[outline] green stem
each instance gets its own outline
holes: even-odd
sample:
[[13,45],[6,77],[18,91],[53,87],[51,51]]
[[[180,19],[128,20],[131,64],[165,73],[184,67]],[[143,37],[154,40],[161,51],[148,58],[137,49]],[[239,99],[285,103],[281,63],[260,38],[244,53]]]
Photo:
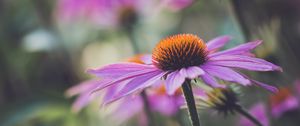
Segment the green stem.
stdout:
[[188,109],[191,121],[192,121],[192,126],[200,126],[200,122],[197,111],[194,98],[191,84],[190,82],[192,81],[189,80],[185,80],[184,84],[182,86],[182,90],[184,94]]
[[256,118],[249,113],[246,111],[248,110],[246,110],[242,107],[241,106],[237,106],[235,110],[242,115],[247,118],[252,122],[258,126],[263,126]]

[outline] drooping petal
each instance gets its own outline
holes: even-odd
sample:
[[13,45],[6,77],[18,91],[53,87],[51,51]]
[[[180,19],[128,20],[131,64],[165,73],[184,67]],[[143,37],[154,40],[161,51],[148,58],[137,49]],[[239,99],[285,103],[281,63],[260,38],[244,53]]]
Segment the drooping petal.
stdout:
[[248,52],[255,48],[263,42],[260,40],[256,40],[258,41],[251,42],[245,43],[247,44],[242,44],[233,48],[218,52],[210,54],[209,53],[209,57],[212,57],[222,55],[237,55],[246,53],[250,53]]
[[202,68],[211,75],[227,81],[236,82],[241,84],[246,85],[250,84],[250,81],[247,79],[243,77],[243,76],[231,69],[226,67],[224,67],[213,65],[203,65]]
[[220,88],[225,88],[225,85],[222,85],[217,82],[214,77],[213,77],[207,73],[204,74],[200,76],[201,78],[204,82],[205,83],[213,87]]
[[141,89],[143,89],[152,85],[152,84],[161,83],[161,78],[165,74],[159,71],[156,71],[154,72],[143,75],[140,76],[129,81],[115,96],[105,103],[106,104],[108,104],[119,99],[135,92]]
[[70,97],[75,95],[80,94],[84,92],[86,92],[90,90],[91,90],[96,87],[100,84],[107,81],[108,80],[104,80],[104,79],[102,80],[91,80],[85,81],[68,89],[65,94],[66,94],[66,96]]
[[[250,113],[264,126],[269,126],[269,120],[266,113],[266,109],[263,103],[259,103],[255,105],[250,109]],[[244,117],[243,117],[240,119],[239,126],[255,126],[257,125],[252,123],[254,122],[252,122],[248,119]]]
[[[240,65],[241,67],[239,68],[243,68],[243,67],[250,70],[265,71],[272,71],[276,70],[278,71],[282,71],[282,68],[269,62],[262,59],[247,56],[239,55],[221,55],[216,57],[212,57],[211,56],[210,61],[215,61],[219,62],[218,64],[224,63],[225,64],[230,64],[229,62],[235,62],[231,64],[231,67],[232,66],[236,66]],[[241,62],[238,64],[234,64],[234,63],[238,63],[236,62]]]
[[129,73],[138,71],[146,69],[153,69],[153,66],[149,65],[146,65],[134,63],[119,63],[117,64],[112,64],[102,67],[98,69],[91,69],[87,71],[88,73],[93,74],[99,77],[103,77],[114,78],[119,77],[121,76]]
[[183,68],[179,71],[181,75],[183,75],[188,78],[191,79],[193,79],[199,76],[200,75],[204,74],[204,72],[201,68],[196,66],[191,66],[193,67]]
[[265,89],[270,91],[274,93],[278,92],[278,88],[267,84],[265,84],[261,82],[254,80],[250,80],[252,83]]
[[100,85],[96,88],[95,88],[93,92],[95,92],[99,90],[103,90],[102,89],[112,85],[115,84],[117,84],[127,80],[132,79],[136,77],[138,77],[142,75],[143,75],[156,71],[160,71],[160,70],[153,68],[155,69],[144,69],[134,72],[129,73],[119,77],[120,78],[117,78],[114,80],[104,84]]
[[92,97],[90,94],[91,93],[84,93],[82,94],[77,98],[73,104],[71,110],[72,108],[72,112],[76,113],[78,112],[87,105],[88,105],[93,98]]
[[231,37],[226,35],[225,36],[221,36],[207,42],[207,45],[206,43],[208,51],[213,51],[218,49],[222,47],[231,40]]
[[166,83],[166,88],[167,92],[169,95],[173,95],[178,88],[180,88],[180,87],[183,83],[184,82],[186,77],[183,75],[181,75],[179,71],[175,71],[171,73],[167,76]]

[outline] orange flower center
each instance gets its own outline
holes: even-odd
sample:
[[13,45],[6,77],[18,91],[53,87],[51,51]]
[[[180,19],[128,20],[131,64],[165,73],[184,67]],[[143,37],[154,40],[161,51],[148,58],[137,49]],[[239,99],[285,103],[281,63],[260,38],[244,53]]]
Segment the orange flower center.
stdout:
[[174,35],[164,39],[159,42],[154,49],[152,54],[153,64],[157,66],[159,68],[166,71],[169,70],[178,70],[182,68],[186,68],[192,66],[198,66],[202,64],[206,61],[207,53],[206,45],[205,44],[202,39],[201,40],[198,36],[191,34],[177,34],[179,35]]

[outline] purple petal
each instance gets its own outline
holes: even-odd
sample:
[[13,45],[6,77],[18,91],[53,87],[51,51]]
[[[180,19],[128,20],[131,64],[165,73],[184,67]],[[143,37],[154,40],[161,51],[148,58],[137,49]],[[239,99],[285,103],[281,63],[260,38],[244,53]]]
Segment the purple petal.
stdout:
[[[261,122],[263,126],[269,126],[269,120],[266,114],[266,109],[264,105],[265,104],[259,103],[257,104],[250,109],[250,113],[259,121]],[[242,126],[257,126],[254,124],[248,119],[244,117],[243,116],[240,120],[239,125]]]
[[200,67],[192,66],[193,67],[183,68],[179,71],[181,75],[183,75],[188,78],[191,79],[193,79],[199,76],[200,75],[204,74],[204,72]]
[[120,90],[118,94],[104,104],[108,104],[115,101],[119,99],[135,92],[141,89],[143,89],[152,85],[152,84],[161,83],[161,78],[165,74],[159,71],[157,71],[143,75],[140,76],[135,78],[130,81]]
[[80,95],[75,101],[72,106],[72,112],[76,113],[78,112],[83,108],[90,103],[91,100],[93,100],[92,95],[91,97],[90,93],[84,93]]
[[[91,95],[90,92],[94,90],[94,89],[100,85],[109,81],[108,79],[103,79],[101,80],[91,80],[82,82],[82,83],[71,88],[66,91],[66,95],[69,96],[73,96],[79,94],[79,96],[75,101],[72,106],[72,111],[77,113],[78,112],[84,107],[88,104],[89,104],[90,101],[94,99],[94,95]],[[97,96],[101,94],[96,94]]]
[[180,72],[179,71],[175,71],[171,73],[167,76],[166,83],[166,88],[167,92],[169,95],[173,95],[178,88],[180,88],[180,87],[183,83],[185,80],[185,76],[180,74]]
[[205,83],[211,86],[211,87],[220,88],[224,88],[227,86],[219,84],[215,79],[215,78],[210,75],[207,73],[206,73],[200,76],[201,78],[204,82]]
[[265,84],[261,82],[254,80],[250,80],[250,81],[258,86],[259,86],[274,93],[278,92],[278,88],[267,84]]
[[144,69],[134,72],[129,73],[119,77],[120,78],[117,78],[113,81],[100,85],[95,89],[94,90],[93,92],[95,92],[99,90],[103,90],[102,89],[115,84],[119,84],[124,81],[137,77],[141,76],[142,75],[157,71],[161,71],[155,68],[152,69]]
[[206,45],[207,45],[208,52],[209,51],[213,51],[222,47],[231,40],[231,37],[229,36],[221,36],[219,37],[218,37],[212,40],[208,41]]
[[260,40],[256,40],[258,41],[251,42],[245,43],[247,44],[242,44],[233,48],[226,50],[214,53],[209,55],[209,57],[212,57],[222,55],[237,55],[247,53],[253,49],[255,48],[263,42]]
[[86,92],[87,92],[94,89],[95,88],[100,84],[106,81],[107,80],[87,80],[89,81],[85,81],[68,89],[66,92],[66,95],[69,97],[79,94]]
[[278,71],[282,71],[282,69],[278,66],[271,63],[262,59],[245,56],[239,55],[221,55],[223,56],[213,57],[209,59],[209,63],[216,65],[223,66],[239,68],[255,71],[272,71],[276,70]]
[[134,63],[119,63],[117,64],[113,64],[105,66],[95,70],[91,69],[87,71],[88,73],[93,74],[99,77],[103,77],[114,78],[119,77],[121,76],[129,73],[138,71],[146,69],[153,69],[154,67],[150,65],[146,65]]
[[236,82],[241,84],[246,85],[250,84],[250,81],[249,80],[245,78],[241,75],[233,70],[229,68],[219,66],[211,65],[203,65],[202,68],[211,75],[227,81]]

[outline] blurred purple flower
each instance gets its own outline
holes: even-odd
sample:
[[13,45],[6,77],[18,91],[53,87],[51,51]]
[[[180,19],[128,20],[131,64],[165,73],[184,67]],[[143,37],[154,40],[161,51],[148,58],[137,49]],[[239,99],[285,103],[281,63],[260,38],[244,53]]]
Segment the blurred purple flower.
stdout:
[[[266,114],[266,109],[263,103],[257,103],[257,104],[253,106],[250,110],[250,112],[255,118],[261,122],[263,126],[269,126],[269,120]],[[242,116],[239,123],[239,126],[256,126],[255,124],[248,119]]]
[[[192,3],[192,0],[157,0],[159,1],[151,0],[59,0],[57,5],[57,9],[55,13],[58,19],[61,19],[67,21],[71,21],[80,19],[89,21],[102,27],[114,27],[122,25],[130,25],[130,23],[135,23],[138,19],[136,18],[151,16],[151,12],[154,12],[154,10],[160,10],[160,7],[168,8],[174,11],[178,11],[182,9]],[[167,3],[166,6],[163,6],[164,3]]]
[[160,41],[154,49],[152,55],[152,64],[147,65],[134,63],[122,63],[112,64],[96,69],[91,69],[87,71],[101,78],[114,78],[110,83],[103,83],[93,90],[96,92],[111,86],[118,85],[123,87],[112,99],[112,101],[122,98],[151,86],[162,84],[161,81],[162,78],[166,80],[165,83],[167,93],[171,95],[184,83],[185,79],[191,79],[200,78],[208,85],[213,87],[224,88],[226,85],[219,84],[215,77],[227,81],[239,83],[245,86],[251,85],[251,83],[262,87],[273,92],[277,92],[277,88],[273,87],[251,79],[231,68],[237,68],[255,71],[276,71],[274,70],[282,71],[280,67],[261,59],[249,56],[251,50],[261,44],[261,41],[257,41],[246,43],[230,49],[222,51],[216,51],[225,45],[231,38],[227,36],[222,36],[214,39],[205,44],[198,36],[190,34],[181,34],[172,36]]
[[276,118],[280,117],[283,114],[288,111],[296,109],[299,107],[299,102],[297,98],[292,94],[290,89],[288,88],[280,88],[278,92],[270,97],[271,107],[272,116],[274,116]]

